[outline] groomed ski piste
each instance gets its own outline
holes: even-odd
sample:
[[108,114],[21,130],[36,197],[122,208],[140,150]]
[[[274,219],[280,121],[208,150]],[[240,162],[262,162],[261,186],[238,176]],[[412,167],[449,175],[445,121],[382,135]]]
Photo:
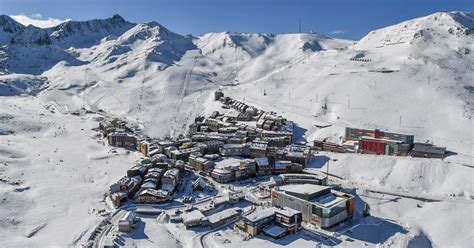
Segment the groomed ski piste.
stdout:
[[[355,195],[371,206],[371,217],[354,219],[352,226],[331,229],[331,237],[305,231],[277,240],[261,235],[246,241],[230,225],[207,231],[186,230],[180,225],[144,218],[140,227],[121,241],[124,247],[257,247],[261,246],[318,247],[470,247],[474,241],[473,166],[473,127],[474,73],[473,15],[464,11],[433,14],[370,32],[360,41],[340,40],[316,34],[269,34],[211,33],[196,37],[178,35],[155,22],[136,24],[127,22],[117,15],[108,19],[83,22],[70,21],[48,29],[25,27],[6,16],[0,16],[0,96],[0,190],[2,205],[0,212],[0,229],[3,247],[79,247],[87,243],[87,239],[107,214],[115,211],[104,201],[108,187],[144,156],[137,152],[108,146],[95,130],[104,117],[119,117],[137,125],[150,137],[183,135],[196,116],[208,115],[221,106],[213,100],[214,90],[221,89],[229,96],[266,111],[275,111],[300,125],[299,142],[325,138],[340,143],[346,126],[414,134],[420,142],[430,141],[453,152],[443,160],[394,156],[321,152],[316,155],[331,157],[330,171],[335,184],[356,189]],[[327,164],[314,163],[309,169],[325,172]]]

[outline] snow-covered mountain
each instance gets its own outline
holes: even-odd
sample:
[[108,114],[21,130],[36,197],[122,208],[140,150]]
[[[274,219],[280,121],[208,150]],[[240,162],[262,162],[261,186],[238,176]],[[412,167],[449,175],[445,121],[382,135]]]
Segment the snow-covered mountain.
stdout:
[[[197,116],[220,108],[212,99],[212,93],[220,87],[226,94],[263,109],[276,111],[297,122],[299,140],[321,138],[339,142],[345,126],[381,129],[415,134],[418,141],[429,140],[455,153],[443,161],[379,156],[337,154],[338,161],[330,165],[334,173],[348,179],[354,187],[373,187],[452,199],[438,203],[428,203],[421,209],[414,200],[398,200],[369,197],[376,215],[396,221],[408,233],[399,233],[377,246],[409,246],[404,243],[421,237],[436,246],[443,247],[451,246],[464,247],[472,243],[472,204],[469,199],[474,195],[472,179],[474,88],[474,15],[467,12],[440,12],[370,32],[359,41],[342,40],[315,34],[208,33],[198,37],[179,35],[155,22],[132,24],[118,15],[102,20],[70,21],[45,29],[22,25],[5,15],[0,16],[0,161],[7,165],[0,170],[1,183],[6,185],[0,192],[6,207],[0,210],[0,231],[7,230],[8,246],[49,246],[53,235],[67,229],[71,233],[55,239],[53,246],[77,246],[87,230],[99,220],[95,211],[108,185],[119,177],[137,158],[122,151],[116,156],[99,143],[91,129],[97,125],[97,116],[83,115],[79,117],[67,114],[82,109],[103,110],[108,115],[122,117],[139,124],[149,136],[176,135],[184,132],[188,124]],[[450,226],[459,224],[460,230],[439,230],[438,226]],[[332,125],[322,129],[315,126]],[[26,239],[25,233],[34,236]]]
[[135,24],[125,21],[120,15],[115,15],[106,19],[96,19],[88,21],[69,21],[62,23],[57,26],[46,29],[54,43],[59,46],[64,48],[75,47],[75,48],[90,47],[100,43],[101,39],[112,36],[119,36],[135,25]]

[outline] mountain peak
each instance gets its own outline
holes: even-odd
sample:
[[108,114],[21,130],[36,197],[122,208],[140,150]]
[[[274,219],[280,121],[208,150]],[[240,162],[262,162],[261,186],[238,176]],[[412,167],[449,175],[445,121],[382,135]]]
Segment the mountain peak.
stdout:
[[125,22],[125,19],[121,16],[119,14],[115,14],[109,19],[117,20]]
[[68,21],[49,29],[51,37],[55,40],[57,44],[66,47],[87,47],[99,43],[102,38],[112,35],[113,36],[119,36],[135,25],[132,23],[128,22],[119,15],[117,14],[105,19],[95,19],[87,21]]
[[21,32],[25,27],[21,24],[16,21],[12,18],[6,15],[0,15],[0,27],[2,27],[3,31],[14,34],[15,33]]

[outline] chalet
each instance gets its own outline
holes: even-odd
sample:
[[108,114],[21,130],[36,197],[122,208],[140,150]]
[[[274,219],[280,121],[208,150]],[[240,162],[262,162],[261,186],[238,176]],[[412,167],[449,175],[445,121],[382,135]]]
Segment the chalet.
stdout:
[[169,192],[164,190],[146,189],[141,192],[140,193],[137,198],[137,203],[151,203],[153,204],[166,202],[170,200],[169,196]]
[[123,191],[132,193],[138,189],[142,180],[140,176],[130,177],[124,176],[116,182],[110,186],[110,192],[115,193],[113,192]]
[[159,184],[159,180],[155,178],[148,178],[144,180],[143,184],[142,184],[140,189],[142,190],[149,189],[157,189]]

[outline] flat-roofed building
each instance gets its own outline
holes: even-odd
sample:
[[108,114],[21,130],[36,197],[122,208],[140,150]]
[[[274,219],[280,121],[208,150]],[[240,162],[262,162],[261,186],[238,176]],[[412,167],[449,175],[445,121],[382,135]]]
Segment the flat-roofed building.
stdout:
[[193,210],[193,211],[185,213],[182,216],[182,221],[183,223],[186,227],[187,228],[198,226],[201,224],[201,219],[205,217],[204,216],[202,212],[198,210]]
[[220,226],[229,221],[235,218],[240,215],[241,211],[241,209],[236,207],[234,208],[229,208],[211,215],[207,217],[210,226],[214,228]]
[[414,147],[412,151],[411,152],[411,156],[415,157],[436,158],[444,158],[446,155],[446,147],[442,147],[434,146],[433,144],[425,143],[414,143]]
[[224,183],[235,180],[234,174],[231,170],[219,168],[214,168],[211,173],[211,177],[215,180],[220,183]]
[[268,225],[275,220],[275,212],[276,208],[272,207],[266,209],[254,211],[254,212],[248,215],[243,218],[244,228],[243,232],[244,231],[246,232],[253,237],[254,237],[259,233],[261,232],[264,227]]
[[297,184],[293,185],[289,185],[281,186],[272,190],[271,197],[273,206],[284,207],[290,208],[301,212],[303,221],[310,223],[322,228],[329,228],[342,222],[352,217],[355,205],[354,197],[352,195],[341,192],[335,191],[329,187],[311,184]]
[[124,132],[111,132],[107,137],[108,143],[109,145],[118,147],[137,148],[137,140],[136,136],[130,133]]
[[275,211],[275,222],[280,226],[285,228],[289,233],[293,233],[298,231],[301,227],[302,218],[302,214],[300,211],[289,208],[277,208]]

